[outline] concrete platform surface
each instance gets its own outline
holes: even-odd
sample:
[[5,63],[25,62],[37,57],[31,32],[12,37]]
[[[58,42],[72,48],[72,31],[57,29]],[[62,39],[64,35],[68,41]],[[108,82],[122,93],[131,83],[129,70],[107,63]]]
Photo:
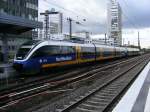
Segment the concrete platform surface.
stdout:
[[113,110],[112,112],[150,112],[150,61],[148,64],[143,70],[135,81],[124,96],[123,97],[118,104]]

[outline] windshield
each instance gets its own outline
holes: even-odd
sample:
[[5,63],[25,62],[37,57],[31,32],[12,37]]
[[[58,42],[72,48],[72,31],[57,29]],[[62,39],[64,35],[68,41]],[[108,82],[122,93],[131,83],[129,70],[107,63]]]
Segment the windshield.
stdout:
[[24,43],[18,51],[16,55],[16,59],[19,60],[21,60],[25,58],[32,48],[35,48],[33,47],[37,45],[42,41],[38,40],[31,40],[33,41],[28,41]]
[[27,47],[29,48],[20,48],[17,53],[16,55],[16,59],[20,60],[24,59],[30,50],[32,48]]

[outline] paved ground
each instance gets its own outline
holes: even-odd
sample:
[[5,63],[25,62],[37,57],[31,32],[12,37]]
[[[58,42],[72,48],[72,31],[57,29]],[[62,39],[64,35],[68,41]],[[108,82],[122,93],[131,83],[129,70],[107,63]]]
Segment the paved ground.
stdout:
[[136,80],[124,96],[118,104],[114,109],[113,112],[150,112],[150,61],[149,63],[144,69]]

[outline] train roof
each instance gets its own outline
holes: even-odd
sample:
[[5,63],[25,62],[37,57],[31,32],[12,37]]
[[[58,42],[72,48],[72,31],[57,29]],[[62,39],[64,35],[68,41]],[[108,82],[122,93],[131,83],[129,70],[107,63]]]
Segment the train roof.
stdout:
[[42,40],[31,40],[26,42],[22,45],[35,45],[39,43],[40,42],[42,42]]
[[76,45],[81,46],[85,47],[83,46],[88,47],[94,47],[94,45],[98,47],[106,47],[104,48],[108,47],[106,48],[112,48],[113,47],[114,49],[114,46],[103,45],[88,43],[75,43],[67,41],[55,41],[51,40],[53,41],[44,41],[40,44],[47,45],[60,45],[73,46],[78,46]]
[[79,45],[77,46],[88,47],[94,47],[94,44],[96,47],[109,48],[114,48],[122,50],[126,50],[125,49],[129,51],[134,51],[132,50],[136,51],[140,51],[139,50],[138,48],[134,48],[122,47],[111,46],[107,45],[103,45],[90,43],[75,43],[68,41],[62,41],[48,40],[31,40],[33,41],[29,41],[26,43],[22,45],[31,45],[36,46],[34,45],[38,46],[39,44],[39,46],[50,45],[62,45],[71,46],[75,46]]

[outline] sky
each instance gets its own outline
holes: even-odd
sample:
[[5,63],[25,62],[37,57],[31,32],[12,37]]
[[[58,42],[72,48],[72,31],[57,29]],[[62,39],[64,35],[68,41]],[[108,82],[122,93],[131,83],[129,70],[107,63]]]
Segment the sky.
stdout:
[[[39,12],[43,12],[48,9],[49,10],[53,9],[54,7],[56,11],[61,11],[64,15],[63,21],[64,23],[64,27],[63,32],[65,33],[69,32],[69,23],[67,22],[67,18],[70,17],[74,20],[73,25],[73,32],[75,32],[85,30],[90,32],[94,35],[101,36],[102,38],[107,31],[107,5],[109,2],[109,0],[39,0]],[[140,36],[141,44],[142,47],[150,47],[150,36],[149,38],[150,32],[150,0],[138,0],[138,3],[137,0],[118,0],[121,6],[122,10],[122,25],[123,27],[122,32],[123,30],[122,36],[125,44],[127,44],[129,40],[131,45],[132,44],[137,45],[138,37],[138,31],[140,32]],[[75,24],[75,21],[79,21],[81,24],[79,25]],[[43,17],[39,15],[39,20],[43,19]],[[84,22],[83,19],[87,19]]]

